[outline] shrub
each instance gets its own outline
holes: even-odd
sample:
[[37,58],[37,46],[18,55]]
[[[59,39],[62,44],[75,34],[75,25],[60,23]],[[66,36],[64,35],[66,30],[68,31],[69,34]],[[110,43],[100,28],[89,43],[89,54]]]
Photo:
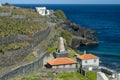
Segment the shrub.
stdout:
[[66,20],[67,18],[62,10],[59,10],[55,11],[54,15],[55,13],[55,17],[56,16],[60,19]]
[[70,32],[63,30],[60,35],[66,40],[67,45],[71,45],[70,44],[72,38],[72,34]]

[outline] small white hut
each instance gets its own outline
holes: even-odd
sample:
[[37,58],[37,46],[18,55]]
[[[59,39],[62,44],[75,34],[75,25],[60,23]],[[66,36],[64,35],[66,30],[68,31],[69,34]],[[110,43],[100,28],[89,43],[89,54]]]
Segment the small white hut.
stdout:
[[0,7],[2,7],[2,4],[0,2]]

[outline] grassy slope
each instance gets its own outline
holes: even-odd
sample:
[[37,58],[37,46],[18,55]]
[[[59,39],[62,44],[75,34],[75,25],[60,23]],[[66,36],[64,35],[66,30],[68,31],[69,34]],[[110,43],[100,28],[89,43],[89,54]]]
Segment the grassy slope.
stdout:
[[86,74],[86,77],[90,79],[91,80],[96,80],[96,75],[97,77],[96,72],[91,72],[93,71],[89,72]]
[[21,8],[13,8],[12,10],[12,14],[15,15],[24,15],[28,18],[43,18],[43,16],[39,15],[38,12],[34,11],[36,10],[31,9],[27,9],[23,8],[25,9]]
[[55,80],[87,80],[87,78],[79,73],[77,72],[73,73],[75,72],[67,73],[61,73],[56,75],[56,76],[52,74],[54,73],[48,73],[42,72],[38,70],[39,71],[36,71],[26,75],[17,77],[10,80],[46,80],[50,79]]
[[57,75],[54,80],[86,80],[87,78],[82,75],[81,74],[77,72],[76,73],[70,72],[72,73],[62,73]]
[[19,20],[8,18],[6,18],[0,17],[0,29],[1,33],[0,31],[0,37],[5,37],[13,35],[22,34],[23,34],[27,35],[36,33],[36,32],[44,30],[47,26],[47,24],[43,23],[45,24],[36,22],[31,22]]
[[2,51],[6,51],[13,50],[25,47],[29,45],[29,43],[25,41],[23,42],[16,42],[5,45],[3,44],[4,45],[0,45],[0,50]]
[[[31,36],[35,34],[33,33],[37,33],[38,31],[42,31],[47,28],[48,25],[46,23],[34,22],[30,22],[26,20],[12,19],[14,18],[4,17],[0,17],[0,38],[2,38],[14,35],[22,34]],[[44,18],[38,14],[35,10],[31,9],[20,8],[4,7],[0,7],[0,13],[3,12],[7,13],[12,12],[12,15],[26,15],[27,18]],[[0,45],[0,51],[4,51],[13,50],[27,46],[28,44],[27,42],[23,42],[17,43],[16,42],[6,45]]]

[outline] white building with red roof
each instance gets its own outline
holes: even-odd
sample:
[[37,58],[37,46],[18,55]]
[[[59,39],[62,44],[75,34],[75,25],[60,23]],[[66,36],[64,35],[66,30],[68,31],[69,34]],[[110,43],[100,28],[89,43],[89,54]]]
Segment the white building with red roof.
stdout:
[[80,67],[82,68],[86,68],[90,70],[92,70],[94,68],[98,68],[99,64],[99,57],[96,56],[92,54],[85,54],[77,56],[77,62],[78,62]]
[[50,68],[76,68],[76,66],[77,62],[70,58],[64,57],[62,58],[57,58],[50,60],[47,61],[47,67]]

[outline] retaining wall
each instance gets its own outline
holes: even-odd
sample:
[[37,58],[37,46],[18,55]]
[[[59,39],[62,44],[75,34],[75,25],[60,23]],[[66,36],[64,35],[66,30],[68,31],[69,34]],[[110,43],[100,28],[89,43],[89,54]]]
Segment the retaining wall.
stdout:
[[7,17],[11,16],[11,12],[2,12],[1,11],[0,16],[5,17],[6,16]]
[[[41,32],[36,33],[33,37],[29,40],[30,44],[29,46],[16,50],[11,51],[7,51],[2,54],[0,52],[0,66],[3,66],[1,67],[6,66],[7,66],[18,62],[24,59],[24,57],[25,57],[32,51],[33,47],[37,46],[41,41],[49,35],[51,29],[49,26],[47,29]],[[25,37],[21,35],[21,36],[12,37],[4,38],[4,39],[0,41],[1,42],[5,43],[4,42],[3,40],[4,40],[8,43],[14,41],[19,41],[24,40],[22,41],[27,40],[29,39],[25,36]]]
[[23,75],[34,71],[43,66],[43,58],[48,54],[44,53],[43,53],[42,57],[32,62],[19,66],[18,67],[13,69],[6,73],[1,75],[0,78],[0,80],[9,80],[9,79],[14,77],[17,76]]
[[77,72],[77,69],[75,68],[59,68],[53,69],[49,68],[51,69],[45,69],[41,71],[46,72],[52,72],[55,73],[53,72],[57,73],[70,72]]

